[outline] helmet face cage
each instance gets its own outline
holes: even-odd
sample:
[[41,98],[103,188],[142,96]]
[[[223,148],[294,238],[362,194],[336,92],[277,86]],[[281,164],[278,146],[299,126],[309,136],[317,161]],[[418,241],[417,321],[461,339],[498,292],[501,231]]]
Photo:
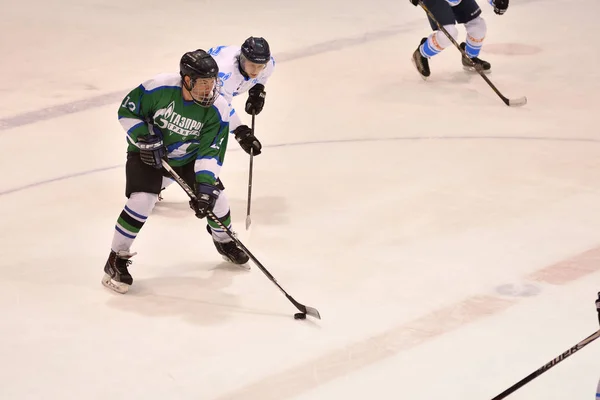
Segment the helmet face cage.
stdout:
[[209,107],[213,105],[219,94],[217,81],[216,77],[210,78],[194,77],[190,75],[185,75],[190,78],[190,84],[188,87],[185,83],[185,76],[184,79],[184,84],[187,90],[189,91],[192,98],[195,103],[203,107]]
[[[203,107],[209,107],[213,105],[219,95],[217,82],[218,70],[218,66],[213,58],[203,50],[200,49],[195,51],[184,54],[180,63],[180,72],[182,79],[183,86],[188,90],[194,102]],[[185,81],[187,76],[189,79],[189,83]]]

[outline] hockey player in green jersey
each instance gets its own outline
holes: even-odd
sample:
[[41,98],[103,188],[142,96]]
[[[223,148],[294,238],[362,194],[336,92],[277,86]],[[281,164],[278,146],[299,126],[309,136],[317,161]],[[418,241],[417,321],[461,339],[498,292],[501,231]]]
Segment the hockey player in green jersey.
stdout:
[[[130,250],[134,240],[154,208],[162,186],[162,177],[169,175],[162,167],[161,160],[166,157],[169,164],[196,191],[197,201],[190,201],[190,206],[198,218],[205,218],[210,210],[227,227],[231,227],[229,206],[218,177],[225,156],[229,131],[229,106],[227,101],[219,95],[217,86],[218,66],[214,59],[202,49],[184,53],[180,63],[180,74],[161,74],[141,84],[126,96],[118,111],[119,121],[126,132],[127,143],[126,182],[125,194],[128,199],[116,223],[110,254],[104,268],[103,285],[119,293],[126,293],[133,281],[128,269],[133,255]],[[215,222],[207,218],[209,232],[219,253],[234,264],[246,264],[248,257]]]

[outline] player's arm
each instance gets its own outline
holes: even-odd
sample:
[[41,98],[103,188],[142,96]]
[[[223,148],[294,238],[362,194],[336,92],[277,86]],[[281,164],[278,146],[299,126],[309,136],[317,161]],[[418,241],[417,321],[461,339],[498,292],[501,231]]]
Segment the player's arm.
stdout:
[[202,218],[206,217],[210,211],[214,208],[220,192],[216,185],[220,170],[223,163],[228,141],[229,134],[228,111],[227,102],[223,100],[221,106],[216,102],[214,107],[220,111],[226,113],[227,118],[222,118],[222,114],[216,113],[213,119],[202,127],[201,136],[209,140],[203,141],[203,144],[199,150],[194,165],[196,181],[196,185],[195,190],[196,196],[195,200],[190,201],[190,207],[194,210],[197,217]]
[[219,175],[221,167],[223,163],[228,142],[229,128],[228,108],[225,101],[215,103],[214,107],[219,110],[211,120],[204,125],[201,132],[201,136],[204,136],[203,143],[197,154],[194,166],[196,181],[199,184],[215,185]]
[[265,86],[269,78],[273,72],[275,63],[273,58],[267,63],[264,71],[261,74],[257,82],[253,87],[248,90],[248,98],[245,106],[245,110],[248,114],[252,114],[257,115],[261,112],[264,106],[266,95]]
[[160,91],[147,92],[143,83],[133,90],[126,96],[118,110],[118,115],[119,121],[126,133],[127,139],[130,144],[130,151],[139,151],[141,159],[146,163],[157,168],[161,168],[161,159],[166,153],[160,133],[157,135],[150,135],[148,121],[151,121],[154,114],[157,97],[160,96]]

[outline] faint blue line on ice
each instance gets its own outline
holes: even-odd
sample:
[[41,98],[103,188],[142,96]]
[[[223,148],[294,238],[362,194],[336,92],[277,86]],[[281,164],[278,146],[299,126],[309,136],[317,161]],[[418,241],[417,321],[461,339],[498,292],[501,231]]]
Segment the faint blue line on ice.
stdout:
[[70,174],[59,177],[37,182],[4,191],[0,191],[0,196],[22,191],[31,188],[37,187],[46,184],[69,179],[81,176],[90,175],[94,173],[101,172],[121,167],[124,165],[119,165],[108,167],[99,168],[91,170]]
[[[427,136],[423,137],[370,138],[338,139],[275,144],[263,147],[268,148],[292,147],[321,144],[356,143],[367,142],[396,141],[438,140],[509,140],[532,141],[564,142],[585,143],[600,143],[600,139],[588,138],[566,138],[510,136],[511,137],[491,136],[454,136],[450,137],[436,136]],[[17,192],[55,182],[105,171],[124,167],[124,163],[115,166],[99,168],[87,171],[80,172],[29,184],[11,189],[0,191],[0,196]],[[239,151],[241,148],[234,148],[227,151]]]
[[[126,94],[127,90],[122,90],[103,94],[76,101],[15,115],[10,117],[0,118],[0,132],[11,129],[84,111],[120,102]],[[410,31],[413,25],[417,23],[423,23],[421,19],[377,31],[367,32],[360,36],[335,39],[319,43],[296,50],[288,52],[277,53],[276,57],[277,63],[287,62],[333,51],[337,51],[345,48],[363,44],[374,41],[393,36],[403,32]]]

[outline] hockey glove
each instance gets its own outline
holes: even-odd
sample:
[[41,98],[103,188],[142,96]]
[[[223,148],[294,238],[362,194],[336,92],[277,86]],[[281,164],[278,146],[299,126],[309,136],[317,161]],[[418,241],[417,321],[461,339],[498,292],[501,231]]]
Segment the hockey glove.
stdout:
[[419,4],[419,0],[409,0],[411,4],[412,3],[414,6],[418,6]]
[[189,205],[195,212],[196,217],[201,219],[207,216],[209,211],[212,211],[215,205],[220,192],[215,186],[203,183],[196,184],[196,200],[190,200]]
[[257,155],[261,154],[261,150],[262,146],[260,142],[254,135],[252,131],[248,126],[244,125],[239,125],[233,132],[236,139],[244,151],[245,151],[250,155],[252,150],[253,155]]
[[140,151],[140,157],[143,162],[158,169],[162,168],[161,159],[165,156],[166,152],[162,139],[158,136],[142,136],[137,138],[137,144]]
[[266,94],[264,85],[260,84],[255,84],[249,91],[249,96],[246,103],[245,107],[245,111],[250,114],[258,115],[262,110],[264,106]]
[[495,14],[502,15],[507,11],[509,4],[509,0],[490,0],[490,4],[493,6]]

